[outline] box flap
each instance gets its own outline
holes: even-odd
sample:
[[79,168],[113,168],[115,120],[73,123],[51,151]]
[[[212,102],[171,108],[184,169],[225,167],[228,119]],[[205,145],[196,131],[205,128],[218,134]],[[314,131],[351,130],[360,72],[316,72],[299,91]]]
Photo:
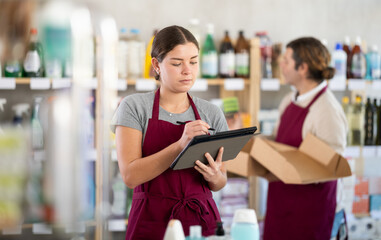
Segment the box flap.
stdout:
[[[297,172],[281,154],[271,146],[270,146],[269,142],[274,143],[270,141],[257,138],[254,143],[254,145],[250,153],[253,158],[266,168],[270,170],[273,174],[286,183],[297,181],[299,175]],[[274,144],[277,145],[279,144]]]
[[329,146],[321,140],[315,136],[309,133],[305,138],[301,144],[299,148],[300,151],[306,154],[315,159],[325,166],[327,166],[331,164],[331,162],[337,153]]
[[336,176],[340,177],[344,177],[351,176],[352,174],[351,169],[347,160],[343,157],[339,155],[337,156],[338,160],[337,161],[338,163],[336,171]]

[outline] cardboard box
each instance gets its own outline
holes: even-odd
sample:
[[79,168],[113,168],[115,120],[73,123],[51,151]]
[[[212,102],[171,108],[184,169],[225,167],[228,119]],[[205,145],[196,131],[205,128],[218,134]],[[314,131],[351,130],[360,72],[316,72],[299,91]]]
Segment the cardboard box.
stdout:
[[365,195],[369,195],[369,179],[365,177],[356,177],[355,188],[355,195],[358,196]]
[[370,195],[370,212],[375,211],[381,211],[381,195]]
[[246,177],[254,175],[263,176],[270,172],[285,183],[292,184],[304,184],[327,181],[344,177],[351,176],[351,169],[346,159],[322,141],[311,134],[308,134],[302,143],[299,148],[297,148],[256,137],[248,142],[242,150],[235,160],[226,162],[227,171]]

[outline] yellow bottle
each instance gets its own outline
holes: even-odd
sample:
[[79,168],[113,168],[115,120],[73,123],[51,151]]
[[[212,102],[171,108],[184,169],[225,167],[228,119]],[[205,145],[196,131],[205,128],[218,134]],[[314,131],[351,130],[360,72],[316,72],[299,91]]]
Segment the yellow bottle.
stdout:
[[153,78],[154,76],[151,60],[152,60],[151,55],[152,45],[154,38],[156,35],[158,31],[159,30],[154,30],[154,33],[146,49],[145,63],[144,66],[143,77],[146,78]]

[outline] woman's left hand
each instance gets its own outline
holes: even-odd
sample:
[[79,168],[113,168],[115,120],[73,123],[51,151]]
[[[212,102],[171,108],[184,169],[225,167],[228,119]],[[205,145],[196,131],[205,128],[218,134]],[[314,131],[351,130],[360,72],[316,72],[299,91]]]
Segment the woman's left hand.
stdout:
[[222,146],[219,150],[216,160],[214,161],[213,157],[208,153],[205,153],[205,157],[207,158],[209,164],[207,165],[203,164],[202,162],[198,160],[194,163],[196,163],[195,169],[202,174],[205,180],[211,184],[216,185],[217,185],[220,180],[221,180],[221,176],[225,176],[224,175],[221,170],[222,164],[223,148]]

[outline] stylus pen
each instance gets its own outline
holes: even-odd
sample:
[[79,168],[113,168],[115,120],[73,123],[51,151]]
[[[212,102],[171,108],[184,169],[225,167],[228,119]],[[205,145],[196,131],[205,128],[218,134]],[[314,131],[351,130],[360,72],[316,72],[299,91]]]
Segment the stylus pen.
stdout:
[[[178,124],[182,124],[182,125],[187,123],[185,122],[179,121],[175,122]],[[214,131],[216,130],[214,128],[210,128],[207,130]]]

